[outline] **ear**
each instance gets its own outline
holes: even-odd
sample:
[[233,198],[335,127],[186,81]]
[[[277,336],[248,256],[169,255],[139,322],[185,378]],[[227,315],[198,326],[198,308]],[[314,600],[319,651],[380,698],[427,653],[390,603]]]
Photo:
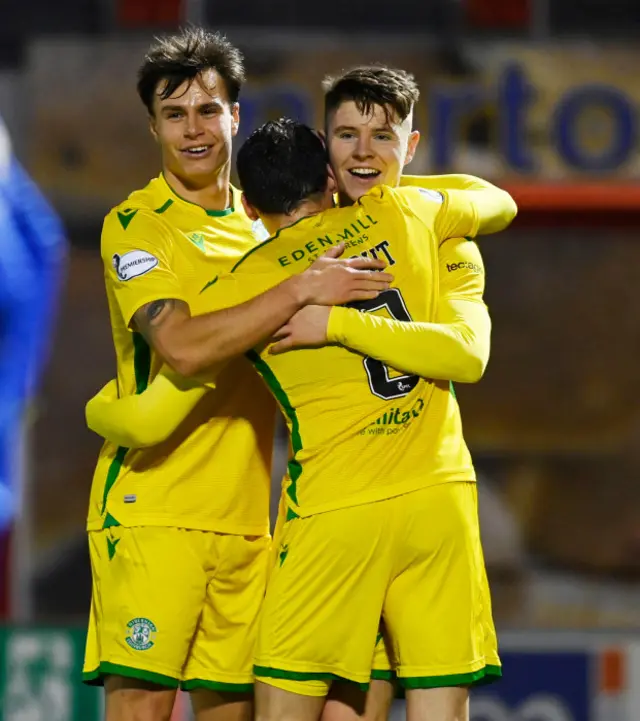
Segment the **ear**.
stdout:
[[158,144],[159,140],[157,126],[157,121],[154,115],[148,115],[149,130],[154,141]]
[[328,164],[328,190],[333,194],[338,193],[338,186],[336,178],[332,167]]
[[240,107],[238,102],[232,103],[231,108],[232,123],[231,126],[231,134],[233,138],[238,134],[240,119]]
[[409,134],[407,152],[405,157],[404,164],[405,165],[409,164],[413,159],[420,139],[420,134],[418,130],[414,130]]
[[244,193],[242,193],[241,197],[241,201],[244,209],[248,217],[253,221],[260,219],[258,214],[253,206],[249,204]]

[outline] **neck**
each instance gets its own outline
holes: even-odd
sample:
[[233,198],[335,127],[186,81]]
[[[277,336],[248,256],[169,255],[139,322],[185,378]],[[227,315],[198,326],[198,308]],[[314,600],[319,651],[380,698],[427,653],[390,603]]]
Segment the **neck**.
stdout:
[[226,163],[213,177],[202,183],[181,178],[168,169],[162,169],[165,179],[174,192],[182,198],[207,210],[221,211],[226,209],[231,205],[232,199],[230,185],[230,164]]
[[278,231],[291,225],[303,218],[315,215],[326,209],[322,201],[306,200],[301,203],[295,210],[288,214],[261,215],[262,222],[271,236],[278,232]]
[[354,200],[342,192],[338,192],[338,197],[339,207],[346,207],[354,205]]

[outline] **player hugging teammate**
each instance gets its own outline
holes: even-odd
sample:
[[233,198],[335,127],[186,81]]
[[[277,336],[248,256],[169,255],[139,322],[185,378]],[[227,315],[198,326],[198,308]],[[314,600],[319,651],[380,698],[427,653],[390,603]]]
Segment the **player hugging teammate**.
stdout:
[[[478,380],[488,360],[490,320],[483,302],[484,272],[477,244],[464,238],[505,228],[515,215],[513,200],[500,189],[470,176],[402,178],[419,138],[411,119],[418,91],[410,75],[386,68],[360,68],[330,82],[326,96],[326,135],[332,171],[327,166],[326,148],[313,131],[290,120],[268,123],[253,134],[238,153],[238,171],[244,195],[229,184],[232,138],[238,129],[242,63],[238,50],[218,35],[192,29],[152,46],[140,71],[139,90],[162,155],[162,174],[109,213],[104,223],[102,251],[119,376],[87,405],[88,424],[106,438],[94,476],[88,525],[94,583],[84,679],[106,685],[107,721],[169,719],[178,685],[190,692],[197,721],[252,718],[254,678],[257,719],[280,721],[357,718],[353,694],[364,694],[373,677],[366,713],[371,719],[387,716],[394,674],[405,688],[410,720],[464,721],[468,714],[468,688],[501,673],[478,529],[474,470],[462,436],[459,408],[448,382]],[[269,474],[276,402],[290,427],[291,451],[274,551],[268,533]],[[349,229],[367,226],[367,236],[354,259],[342,258]],[[374,434],[392,405],[404,421],[402,434]],[[253,234],[259,218],[270,236],[264,243]],[[321,238],[338,239],[323,256]],[[311,244],[317,257],[295,260]]]

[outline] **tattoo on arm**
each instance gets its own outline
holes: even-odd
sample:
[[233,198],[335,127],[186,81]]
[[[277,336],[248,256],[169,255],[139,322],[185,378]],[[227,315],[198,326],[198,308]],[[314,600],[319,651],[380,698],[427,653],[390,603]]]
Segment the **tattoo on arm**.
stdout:
[[158,325],[168,313],[163,313],[166,307],[167,311],[172,310],[175,305],[175,300],[171,299],[162,299],[147,304],[144,308],[147,322],[151,325]]
[[149,303],[141,307],[135,314],[133,320],[133,325],[136,330],[143,335],[148,342],[151,342],[154,331],[160,327],[170,316],[175,308],[177,303],[176,299],[160,299]]

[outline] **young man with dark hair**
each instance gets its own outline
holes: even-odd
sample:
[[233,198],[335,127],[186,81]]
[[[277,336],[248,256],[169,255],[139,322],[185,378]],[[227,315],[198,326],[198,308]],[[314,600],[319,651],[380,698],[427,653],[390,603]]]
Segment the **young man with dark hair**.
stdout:
[[[84,670],[84,681],[106,685],[106,721],[168,721],[178,685],[190,692],[198,721],[248,720],[251,716],[252,658],[257,619],[269,563],[268,508],[274,405],[244,359],[237,359],[218,379],[219,388],[191,411],[171,439],[155,448],[137,449],[105,443],[99,457],[92,486],[87,524],[93,575],[92,602]],[[203,372],[259,343],[307,303],[338,303],[374,297],[388,286],[392,276],[379,272],[386,263],[372,259],[338,260],[339,250],[319,259],[306,272],[231,310],[197,315],[201,294],[257,242],[237,191],[229,184],[231,145],[239,124],[238,95],[244,76],[240,52],[218,34],[190,28],[177,35],[159,40],[149,51],[140,70],[138,90],[149,115],[150,130],[161,151],[162,173],[108,214],[104,223],[101,247],[118,371],[117,394],[129,398],[142,392],[165,362],[184,377]]]
[[[450,379],[472,382],[480,378],[488,357],[490,323],[482,298],[483,283],[482,262],[475,244],[461,238],[443,242],[452,235],[478,232],[478,206],[485,194],[452,190],[437,193],[409,187],[396,192],[385,186],[373,189],[352,208],[331,210],[335,185],[327,172],[324,146],[311,130],[291,121],[267,123],[250,137],[238,153],[238,170],[249,215],[260,217],[273,237],[250,252],[203,294],[203,309],[240,303],[289,276],[297,274],[325,247],[343,242],[364,255],[383,254],[395,270],[395,285],[374,301],[357,306],[363,311],[387,308],[392,320],[347,308],[333,308],[320,337],[308,345],[327,346],[315,351],[275,354],[262,347],[248,354],[287,416],[293,449],[285,495],[287,516],[263,611],[256,660],[258,719],[299,720],[318,718],[332,678],[367,684],[380,615],[383,609],[395,640],[414,666],[427,663],[436,649],[429,634],[443,616],[442,602],[435,599],[423,609],[420,598],[440,557],[462,540],[468,547],[448,569],[451,585],[475,590],[480,581],[468,569],[482,560],[474,529],[463,522],[475,501],[471,462],[461,436],[458,407],[447,386]],[[468,596],[463,594],[452,622],[469,630],[455,636],[444,630],[452,661],[480,677],[489,672],[483,655],[474,653],[484,644],[484,626],[475,619]],[[412,536],[387,550],[381,540],[387,511],[397,515],[398,528],[385,529],[388,541],[400,536],[399,529],[422,519]],[[445,720],[459,720],[467,700],[458,695],[438,699]],[[428,718],[420,701],[422,690],[410,690],[413,719]],[[427,519],[434,502],[443,513],[444,525]],[[439,321],[443,296],[453,318],[447,324]],[[405,595],[407,582],[414,580],[418,607]],[[143,395],[158,399],[160,376]],[[445,272],[450,264],[460,265],[460,275]],[[437,528],[433,535],[421,532],[423,526]],[[449,295],[452,283],[459,288],[454,298]],[[392,574],[388,563],[405,569]],[[408,547],[415,549],[415,558],[407,558]]]
[[[404,167],[413,159],[419,140],[419,133],[412,129],[413,112],[420,95],[413,76],[405,71],[384,66],[361,66],[351,70],[341,76],[327,77],[323,83],[325,94],[324,116],[327,145],[332,155],[331,162],[339,187],[340,205],[350,204],[370,188],[381,183],[393,186],[399,185]],[[367,164],[375,156],[376,162]]]
[[[467,685],[499,672],[485,655],[486,625],[474,602],[483,593],[482,554],[474,513],[476,503],[473,468],[462,437],[458,406],[446,383],[421,379],[460,379],[452,369],[464,336],[473,337],[476,354],[466,354],[464,380],[478,380],[487,361],[490,323],[482,298],[482,260],[475,245],[463,239],[442,241],[465,228],[448,225],[473,194],[449,189],[440,196],[414,187],[396,191],[384,186],[372,188],[354,207],[312,215],[328,206],[327,193],[307,197],[287,192],[291,181],[279,180],[279,167],[295,177],[309,179],[314,170],[309,142],[299,139],[304,130],[265,126],[245,143],[237,158],[247,204],[277,236],[235,267],[236,287],[273,267],[273,279],[294,271],[306,226],[314,229],[318,239],[346,237],[362,253],[385,253],[394,269],[395,285],[372,302],[357,304],[362,312],[385,308],[395,321],[344,308],[331,308],[322,335],[304,343],[321,349],[279,354],[261,352],[253,361],[287,412],[298,468],[290,470],[285,496],[290,518],[282,531],[280,560],[271,576],[261,618],[256,657],[258,719],[317,719],[332,678],[367,683],[380,612],[384,615],[395,650],[402,662],[397,669],[407,688],[409,719],[464,720],[467,713]],[[365,359],[331,345],[345,338]],[[270,204],[287,196],[297,210],[290,212]],[[309,691],[310,679],[324,685],[324,693]],[[460,265],[461,272],[454,282],[446,267]],[[287,132],[294,150],[286,150],[279,136]],[[382,362],[405,373],[393,375]],[[448,306],[450,317],[444,322],[442,305]],[[452,689],[445,677],[458,681]],[[323,162],[319,147],[314,157]]]

